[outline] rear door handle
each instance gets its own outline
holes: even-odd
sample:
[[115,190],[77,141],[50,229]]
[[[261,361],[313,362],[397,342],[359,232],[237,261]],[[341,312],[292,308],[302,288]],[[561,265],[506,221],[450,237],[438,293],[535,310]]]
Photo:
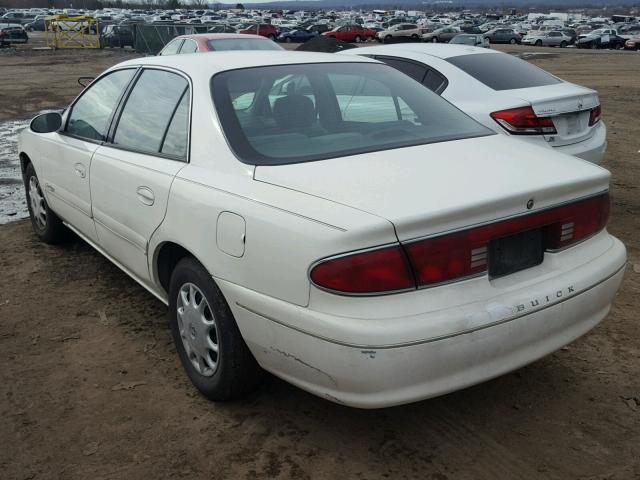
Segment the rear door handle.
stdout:
[[145,205],[149,206],[153,205],[155,201],[155,197],[153,191],[147,187],[143,186],[139,186],[137,190],[137,196],[139,201]]
[[74,170],[77,175],[81,178],[85,178],[86,174],[86,171],[84,165],[80,163],[76,163],[74,166]]

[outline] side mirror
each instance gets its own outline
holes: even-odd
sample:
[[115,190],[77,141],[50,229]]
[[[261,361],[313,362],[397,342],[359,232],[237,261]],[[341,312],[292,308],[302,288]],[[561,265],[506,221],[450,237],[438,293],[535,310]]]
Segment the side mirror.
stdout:
[[33,132],[40,133],[50,133],[58,131],[62,125],[62,117],[60,113],[56,112],[49,112],[37,116],[31,121],[30,128]]

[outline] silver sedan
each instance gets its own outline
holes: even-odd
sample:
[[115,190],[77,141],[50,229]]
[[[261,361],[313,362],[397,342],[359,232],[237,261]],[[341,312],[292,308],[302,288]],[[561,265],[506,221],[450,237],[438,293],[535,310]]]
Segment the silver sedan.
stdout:
[[560,31],[552,31],[548,32],[542,32],[535,34],[529,34],[523,39],[521,43],[524,44],[539,46],[558,46],[563,48],[570,44],[572,40],[570,36]]

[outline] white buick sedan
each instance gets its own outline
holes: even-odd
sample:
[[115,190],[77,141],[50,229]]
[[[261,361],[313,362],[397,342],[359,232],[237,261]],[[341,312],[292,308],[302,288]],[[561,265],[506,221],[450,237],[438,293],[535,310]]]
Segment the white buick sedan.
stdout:
[[140,58],[118,64],[99,77],[63,112],[38,115],[20,137],[19,150],[33,229],[44,242],[56,242],[69,227],[169,307],[171,329],[183,367],[197,388],[213,401],[235,398],[255,386],[263,369],[330,401],[363,408],[385,407],[432,397],[487,380],[541,358],[586,333],[605,317],[622,279],[626,258],[624,245],[607,233],[609,172],[590,163],[494,133],[412,79],[384,64],[364,57],[296,52],[222,52],[214,54]]
[[346,55],[364,55],[384,62],[408,75],[437,93],[478,121],[494,131],[540,145],[599,164],[603,160],[607,145],[605,124],[601,119],[601,107],[597,92],[587,88],[567,82],[523,60],[502,52],[472,46],[427,44],[398,44],[347,50],[339,53]]

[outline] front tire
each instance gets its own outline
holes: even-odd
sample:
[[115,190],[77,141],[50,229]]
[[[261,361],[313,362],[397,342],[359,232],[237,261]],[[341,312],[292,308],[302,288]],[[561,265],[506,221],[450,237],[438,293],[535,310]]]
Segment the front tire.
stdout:
[[517,43],[517,40],[515,38],[511,38],[513,39],[510,39],[509,43],[512,44],[512,45]]
[[537,47],[541,47],[542,46],[542,42],[541,40],[537,40],[535,43],[536,48]]
[[432,37],[432,43],[437,43],[439,42],[438,37]]
[[356,37],[355,35],[354,42],[357,43],[361,43],[362,40],[360,36],[358,34]]
[[560,48],[566,48],[567,44],[567,42],[566,41],[562,41],[560,44]]
[[33,165],[29,163],[25,171],[24,181],[25,183],[25,191],[29,213],[32,225],[34,231],[41,241],[50,244],[57,243],[65,238],[66,229],[60,219],[49,207],[45,198]]
[[227,302],[212,277],[201,264],[191,257],[186,257],[179,261],[172,274],[170,282],[169,295],[170,328],[180,360],[194,386],[209,399],[216,401],[223,401],[235,399],[254,389],[259,383],[261,370],[244,341]]

